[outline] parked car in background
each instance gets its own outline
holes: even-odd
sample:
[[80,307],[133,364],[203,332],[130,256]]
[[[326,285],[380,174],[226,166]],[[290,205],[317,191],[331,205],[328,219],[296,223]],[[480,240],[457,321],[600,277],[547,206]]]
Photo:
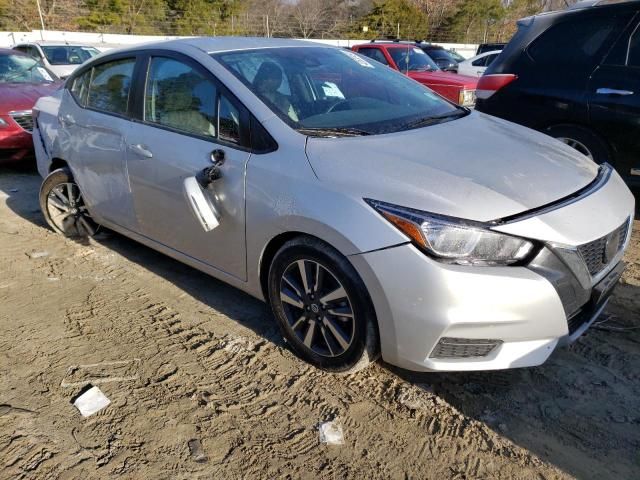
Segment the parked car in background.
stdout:
[[506,46],[508,44],[504,43],[483,43],[478,46],[476,53],[476,55],[480,55],[480,54],[492,51],[499,51],[503,50]]
[[475,103],[477,79],[442,71],[432,59],[420,48],[416,46],[415,42],[373,41],[372,42],[353,46],[352,50],[401,72],[435,91],[444,97],[460,105],[472,107]]
[[630,239],[635,199],[618,174],[607,165],[598,166],[569,147],[537,132],[456,105],[386,66],[341,48],[293,40],[222,37],[183,39],[110,52],[84,65],[67,80],[64,89],[38,101],[34,143],[41,175],[40,206],[51,229],[68,236],[88,236],[104,225],[269,302],[288,347],[315,366],[330,371],[354,371],[364,367],[380,352],[387,363],[414,370],[484,370],[533,366],[544,362],[557,346],[581,336],[602,311],[625,266],[621,260]]
[[441,46],[427,43],[417,43],[417,46],[423,50],[438,66],[442,71],[456,72],[459,70],[457,69],[459,61],[450,51]]
[[63,79],[67,77],[80,65],[84,62],[100,53],[100,51],[94,47],[81,44],[71,44],[59,42],[36,42],[32,43],[21,43],[14,46],[13,49],[20,51],[29,55],[41,62],[48,70],[52,71],[59,77]]
[[451,56],[455,61],[459,63],[466,60],[466,58],[453,49],[449,49],[448,51]]
[[464,75],[481,77],[484,73],[490,64],[500,55],[501,51],[489,51],[481,54],[459,63],[458,66],[458,73]]
[[32,108],[39,97],[49,95],[61,85],[56,76],[33,58],[17,51],[6,49],[0,49],[0,162],[13,161],[20,161],[33,156],[33,146],[31,134],[33,125],[32,114]]
[[491,64],[479,82],[477,108],[482,111],[541,131],[566,143],[599,163],[611,163],[630,184],[640,185],[640,57],[640,1],[619,3],[599,2],[579,3],[567,10],[530,17],[519,21],[517,33],[496,61]]

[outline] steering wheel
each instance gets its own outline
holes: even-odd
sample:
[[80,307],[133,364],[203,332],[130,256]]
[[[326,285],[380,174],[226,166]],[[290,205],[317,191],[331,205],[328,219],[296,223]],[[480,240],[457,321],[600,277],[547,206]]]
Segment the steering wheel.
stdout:
[[332,113],[335,111],[340,111],[347,110],[347,108],[337,108],[340,106],[345,106],[349,105],[349,100],[343,99],[345,100],[341,100],[334,104],[328,109],[326,113]]

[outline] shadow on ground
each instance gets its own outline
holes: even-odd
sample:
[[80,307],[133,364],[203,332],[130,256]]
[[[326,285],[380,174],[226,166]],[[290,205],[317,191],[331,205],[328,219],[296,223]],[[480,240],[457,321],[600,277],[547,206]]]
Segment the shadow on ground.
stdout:
[[[556,351],[545,365],[534,368],[497,372],[446,374],[421,374],[388,367],[398,377],[428,390],[432,390],[466,416],[484,422],[503,436],[577,478],[640,478],[640,287],[640,258],[637,252],[633,284],[619,285],[608,312],[608,321],[593,328],[571,347]],[[98,242],[133,262],[171,282],[195,299],[249,328],[270,342],[285,346],[266,305],[240,291],[120,235],[108,232],[97,238]],[[37,195],[40,180],[32,170],[0,169],[0,190],[8,195],[7,204],[16,214],[43,228],[47,228],[38,206]],[[640,219],[640,207],[635,216]]]

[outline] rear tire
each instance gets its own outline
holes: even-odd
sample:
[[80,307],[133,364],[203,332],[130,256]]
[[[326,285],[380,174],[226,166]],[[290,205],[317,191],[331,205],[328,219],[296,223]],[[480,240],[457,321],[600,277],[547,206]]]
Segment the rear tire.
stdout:
[[55,231],[71,238],[83,238],[92,237],[99,231],[99,226],[91,217],[84,203],[80,189],[73,178],[70,170],[65,167],[53,171],[44,180],[40,190],[39,199],[40,207],[49,226]]
[[608,147],[604,141],[600,139],[597,135],[586,128],[577,126],[556,126],[545,129],[545,133],[563,142],[599,164],[605,163],[611,163],[611,158]]
[[285,339],[296,354],[309,363],[325,371],[347,374],[363,369],[378,358],[379,345],[376,318],[371,300],[364,284],[350,262],[337,251],[319,240],[309,237],[299,237],[286,242],[276,254],[270,267],[268,281],[269,303]]

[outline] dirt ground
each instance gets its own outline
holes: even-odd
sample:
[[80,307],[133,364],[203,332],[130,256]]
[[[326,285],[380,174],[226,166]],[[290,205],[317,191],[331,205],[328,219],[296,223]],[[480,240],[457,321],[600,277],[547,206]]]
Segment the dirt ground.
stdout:
[[[543,367],[502,372],[466,374],[418,374],[397,370],[380,363],[358,374],[340,377],[322,373],[296,359],[281,340],[266,306],[238,291],[121,236],[106,233],[84,245],[64,238],[47,229],[36,202],[40,179],[32,172],[0,169],[0,478],[148,478],[471,479],[640,478],[640,222],[636,221],[632,246],[625,260],[630,264],[603,320],[570,348],[556,351]],[[70,402],[87,383],[98,386],[113,403],[95,415],[84,419]],[[344,432],[344,446],[328,446],[319,443],[318,423],[339,420]]]

